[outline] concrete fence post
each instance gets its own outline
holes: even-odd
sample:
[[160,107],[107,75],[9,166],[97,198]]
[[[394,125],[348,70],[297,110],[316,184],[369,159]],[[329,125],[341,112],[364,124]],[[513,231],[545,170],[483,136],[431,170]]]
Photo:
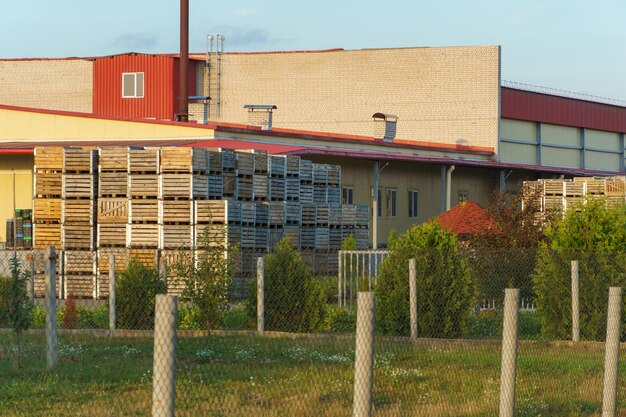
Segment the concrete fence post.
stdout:
[[46,356],[48,369],[54,368],[58,362],[58,347],[56,313],[56,267],[57,257],[54,246],[46,248],[45,257],[45,268],[46,278],[45,282],[46,288],[45,298],[46,308]]
[[505,296],[503,326],[501,378],[500,399],[500,408],[499,417],[514,417],[515,413],[515,394],[518,329],[519,289],[507,289],[505,291]]
[[375,301],[375,292],[357,292],[357,320],[356,339],[354,393],[353,402],[353,417],[371,417],[372,411],[373,364],[374,352]]
[[153,380],[152,417],[174,417],[175,401],[176,357],[176,329],[178,306],[178,297],[164,294],[156,294],[155,309],[154,350],[153,363]]
[[416,267],[416,258],[409,259],[409,274],[410,306],[410,335],[412,340],[416,340],[418,332],[417,331],[417,290]]
[[607,332],[605,344],[605,366],[604,377],[603,400],[602,417],[615,417],[617,404],[616,398],[617,394],[618,363],[619,357],[620,329],[622,297],[622,287],[610,287],[609,292],[607,326]]
[[338,307],[342,307],[342,281],[343,277],[342,268],[342,255],[341,251],[338,251],[338,303]]
[[116,328],[116,257],[112,253],[109,257],[109,336],[112,338]]
[[580,337],[579,304],[579,267],[578,260],[571,260],[571,281],[572,295],[572,342],[578,342]]
[[31,303],[35,304],[34,303],[35,299],[35,252],[33,251],[31,255],[30,261],[31,267],[30,282],[29,294]]
[[260,256],[257,260],[257,331],[261,336],[264,331],[264,266],[264,258]]

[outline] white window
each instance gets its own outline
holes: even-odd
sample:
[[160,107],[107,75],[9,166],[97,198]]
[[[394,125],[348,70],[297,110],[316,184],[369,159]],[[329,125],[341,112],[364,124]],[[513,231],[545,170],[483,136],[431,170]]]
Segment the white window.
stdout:
[[122,73],[122,98],[140,98],[144,97],[144,72],[137,72],[135,73]]
[[409,190],[408,193],[409,206],[408,207],[408,214],[409,218],[417,218],[418,216],[418,191],[414,190]]
[[466,191],[459,191],[458,194],[458,202],[459,204],[468,199],[468,192]]
[[387,188],[386,190],[387,204],[387,216],[390,217],[396,217],[397,213],[397,189],[393,188]]
[[345,204],[353,204],[353,196],[354,188],[352,187],[343,187],[342,190],[342,203]]

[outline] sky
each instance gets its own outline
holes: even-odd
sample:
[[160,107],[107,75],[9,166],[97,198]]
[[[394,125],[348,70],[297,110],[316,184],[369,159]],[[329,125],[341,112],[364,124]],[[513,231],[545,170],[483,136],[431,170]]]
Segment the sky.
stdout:
[[[438,0],[424,1],[319,0],[312,2],[293,0],[226,0],[220,1],[190,0],[190,52],[205,52],[207,34],[222,34],[225,38],[224,51],[256,51],[375,48],[480,45],[501,45],[502,79],[626,101],[626,54],[623,49],[626,44],[626,2],[615,0],[463,0],[454,1]],[[170,53],[179,51],[179,0],[22,0],[0,0],[0,58],[96,56],[127,52]]]

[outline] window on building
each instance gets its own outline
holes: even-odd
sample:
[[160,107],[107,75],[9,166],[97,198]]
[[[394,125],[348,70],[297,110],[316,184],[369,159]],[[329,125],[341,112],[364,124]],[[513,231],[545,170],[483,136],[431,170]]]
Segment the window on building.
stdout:
[[144,97],[144,72],[137,72],[135,73],[122,73],[122,98],[140,98]]
[[354,204],[353,201],[354,188],[352,187],[343,187],[342,190],[342,203],[345,204]]
[[409,218],[417,218],[418,216],[418,191],[414,190],[409,190],[408,193],[409,206],[408,207],[408,214]]
[[387,216],[390,217],[396,217],[397,213],[397,189],[393,188],[387,188],[386,190],[387,204]]
[[466,191],[459,191],[458,194],[458,202],[459,204],[463,202],[464,201],[468,200],[468,192]]

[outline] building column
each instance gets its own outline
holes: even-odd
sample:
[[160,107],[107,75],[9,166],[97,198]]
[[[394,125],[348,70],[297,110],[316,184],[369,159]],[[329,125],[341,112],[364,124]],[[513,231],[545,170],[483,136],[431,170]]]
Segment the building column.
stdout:
[[440,212],[442,213],[446,211],[446,167],[445,165],[441,165],[440,184],[441,182],[441,199]]
[[378,241],[378,198],[379,190],[380,168],[380,162],[376,160],[373,164],[373,179],[372,202],[372,235],[372,245],[373,249],[377,249]]
[[446,211],[450,210],[451,208],[451,189],[452,177],[452,173],[455,169],[455,165],[451,165],[447,168],[446,175]]

